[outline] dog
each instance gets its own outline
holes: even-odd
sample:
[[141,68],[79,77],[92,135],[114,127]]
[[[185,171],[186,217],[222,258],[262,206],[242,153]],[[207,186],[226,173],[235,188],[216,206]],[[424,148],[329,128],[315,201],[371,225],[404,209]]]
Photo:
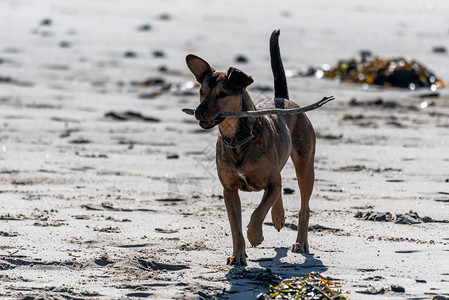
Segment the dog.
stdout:
[[296,241],[292,247],[292,252],[309,253],[308,234],[308,226],[310,213],[309,202],[314,184],[314,161],[316,137],[311,123],[304,113],[284,116],[268,115],[261,117],[221,117],[220,113],[225,111],[229,112],[250,111],[276,108],[281,109],[299,108],[297,104],[289,100],[287,84],[279,47],[280,30],[274,30],[270,38],[270,53],[274,84],[275,98],[261,102],[256,107],[246,89],[253,81],[252,77],[239,69],[231,67],[225,72],[217,72],[203,59],[192,54],[187,55],[186,64],[200,85],[200,103],[194,114],[202,128],[209,129],[218,126],[219,134],[216,145],[216,161],[218,176],[223,188],[223,195],[232,234],[233,248],[232,255],[226,259],[229,265],[246,265],[245,241],[242,229],[241,202],[238,191],[265,191],[260,203],[251,216],[247,231],[247,237],[251,245],[255,247],[264,241],[262,226],[264,220],[271,207],[271,217],[275,228],[279,231],[285,223],[285,219],[282,196],[282,186],[281,171],[290,156],[294,165],[301,196],[301,202],[298,220],[298,229]]

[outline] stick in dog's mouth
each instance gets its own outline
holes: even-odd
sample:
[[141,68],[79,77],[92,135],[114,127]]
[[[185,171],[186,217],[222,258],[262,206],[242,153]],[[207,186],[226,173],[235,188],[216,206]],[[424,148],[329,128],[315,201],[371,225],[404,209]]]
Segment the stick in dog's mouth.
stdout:
[[[254,111],[250,111],[228,112],[222,112],[213,120],[208,122],[200,121],[200,126],[205,129],[209,129],[217,125],[223,121],[225,117],[234,117],[241,118],[239,117],[260,116],[273,114],[276,115],[289,115],[302,113],[316,109],[331,101],[335,99],[333,95],[329,97],[324,97],[319,101],[313,104],[304,107],[291,109],[277,109]],[[187,114],[194,115],[195,109],[184,108],[182,111]]]

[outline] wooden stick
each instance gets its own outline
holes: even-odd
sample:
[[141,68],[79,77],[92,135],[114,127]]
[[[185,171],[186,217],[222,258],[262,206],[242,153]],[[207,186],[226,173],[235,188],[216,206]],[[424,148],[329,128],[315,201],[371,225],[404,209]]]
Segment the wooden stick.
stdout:
[[[335,99],[332,95],[329,97],[324,97],[319,101],[313,104],[304,107],[291,109],[274,109],[255,111],[250,111],[228,112],[222,112],[216,117],[237,117],[237,118],[253,116],[260,116],[273,114],[276,115],[290,115],[297,114],[316,109],[331,101]],[[187,114],[194,115],[195,109],[184,108],[182,111]]]

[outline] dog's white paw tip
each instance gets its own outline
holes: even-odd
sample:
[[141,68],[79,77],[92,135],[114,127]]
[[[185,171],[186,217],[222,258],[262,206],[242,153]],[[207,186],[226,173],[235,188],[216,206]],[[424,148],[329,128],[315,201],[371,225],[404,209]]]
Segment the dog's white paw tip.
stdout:
[[294,253],[309,253],[309,247],[307,243],[306,244],[300,243],[296,243],[292,245],[292,247],[291,251]]
[[[227,265],[236,266],[246,266],[247,264],[246,259],[244,258],[238,258],[234,256],[229,256],[227,259]],[[246,253],[245,256],[246,258]]]

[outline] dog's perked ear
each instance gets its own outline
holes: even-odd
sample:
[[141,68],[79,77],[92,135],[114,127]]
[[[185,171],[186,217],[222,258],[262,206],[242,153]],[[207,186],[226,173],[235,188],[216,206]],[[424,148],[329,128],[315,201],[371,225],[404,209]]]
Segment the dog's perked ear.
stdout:
[[195,77],[196,81],[201,84],[206,76],[206,75],[215,71],[215,69],[211,68],[209,64],[206,61],[199,57],[192,54],[190,54],[186,56],[186,62],[188,67]]
[[240,70],[232,67],[231,66],[228,70],[227,75],[228,82],[231,87],[234,88],[238,89],[246,87],[253,83],[253,80],[251,76]]

